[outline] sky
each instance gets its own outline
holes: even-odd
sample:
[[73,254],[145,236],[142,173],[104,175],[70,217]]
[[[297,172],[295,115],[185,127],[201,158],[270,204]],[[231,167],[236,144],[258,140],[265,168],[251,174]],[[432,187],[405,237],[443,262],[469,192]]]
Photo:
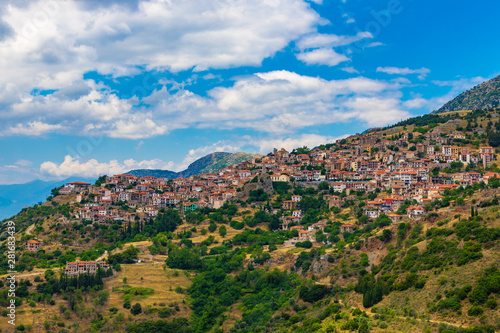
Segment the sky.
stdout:
[[182,170],[195,160],[214,151],[268,153],[274,148],[312,147],[375,127],[391,124],[407,118],[431,112],[465,90],[500,74],[499,52],[497,16],[500,3],[488,0],[464,1],[396,0],[87,0],[4,0],[0,7],[0,184],[24,183],[36,179],[48,180],[116,174],[139,168]]

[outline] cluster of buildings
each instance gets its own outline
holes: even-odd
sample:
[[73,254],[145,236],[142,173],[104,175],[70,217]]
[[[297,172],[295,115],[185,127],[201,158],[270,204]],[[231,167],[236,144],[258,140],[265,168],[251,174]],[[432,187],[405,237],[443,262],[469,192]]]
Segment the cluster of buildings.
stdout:
[[74,276],[85,273],[95,274],[99,266],[104,270],[109,269],[109,265],[104,262],[88,261],[77,261],[75,262],[67,262],[66,265],[65,272],[67,276]]
[[[326,180],[335,194],[324,196],[330,207],[343,207],[346,200],[356,199],[349,193],[353,191],[382,192],[376,198],[366,203],[364,213],[370,218],[375,218],[383,213],[398,221],[406,216],[395,214],[406,200],[413,201],[414,205],[406,209],[407,217],[413,218],[425,213],[425,204],[443,198],[444,191],[483,181],[487,183],[488,179],[499,176],[491,172],[483,174],[473,171],[466,172],[462,170],[450,174],[454,162],[481,164],[488,168],[497,158],[493,147],[482,147],[473,152],[470,148],[450,145],[453,139],[461,138],[461,134],[444,134],[435,128],[430,132],[423,134],[418,132],[401,134],[390,137],[379,132],[351,137],[331,145],[302,153],[291,153],[284,149],[275,149],[270,154],[234,165],[213,173],[207,173],[176,179],[141,177],[125,174],[110,176],[99,186],[81,182],[69,183],[58,191],[64,194],[75,193],[80,206],[74,210],[74,217],[100,223],[112,223],[116,221],[132,222],[156,217],[161,208],[175,207],[186,212],[205,207],[218,208],[230,199],[241,198],[240,192],[243,185],[258,175],[268,173],[272,181],[287,182],[294,181],[304,187],[315,186]],[[292,196],[291,200],[283,201],[282,208],[290,213],[285,223],[300,222],[303,213],[297,209],[301,196]],[[412,138],[420,138],[417,144],[410,142]],[[130,209],[120,209],[125,205]]]

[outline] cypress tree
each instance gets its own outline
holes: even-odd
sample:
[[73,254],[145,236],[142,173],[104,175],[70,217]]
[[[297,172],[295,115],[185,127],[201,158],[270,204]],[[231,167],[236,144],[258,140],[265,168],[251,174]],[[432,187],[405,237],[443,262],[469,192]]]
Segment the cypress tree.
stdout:
[[364,293],[363,298],[363,305],[365,308],[369,308],[371,306],[372,298],[372,294],[371,290],[368,290]]

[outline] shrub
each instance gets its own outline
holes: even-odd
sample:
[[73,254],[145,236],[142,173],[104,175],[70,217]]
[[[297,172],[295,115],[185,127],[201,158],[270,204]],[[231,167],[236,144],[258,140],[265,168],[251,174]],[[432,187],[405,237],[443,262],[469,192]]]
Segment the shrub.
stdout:
[[299,294],[300,298],[306,302],[313,303],[324,298],[330,291],[331,290],[327,287],[323,285],[314,285],[309,288],[305,286],[302,287]]
[[175,314],[176,311],[174,309],[164,308],[160,308],[158,312],[160,318],[166,318],[174,314]]
[[312,242],[308,241],[303,241],[305,242],[298,242],[294,245],[297,247],[306,248],[312,248],[313,245]]
[[131,312],[133,315],[137,315],[141,313],[142,312],[142,308],[140,304],[138,303],[137,303],[131,308]]
[[491,309],[495,309],[497,308],[497,304],[496,300],[492,297],[491,297],[487,300],[486,305],[487,307]]
[[478,316],[482,314],[483,314],[483,309],[481,307],[477,306],[472,306],[468,311],[468,315],[471,316]]

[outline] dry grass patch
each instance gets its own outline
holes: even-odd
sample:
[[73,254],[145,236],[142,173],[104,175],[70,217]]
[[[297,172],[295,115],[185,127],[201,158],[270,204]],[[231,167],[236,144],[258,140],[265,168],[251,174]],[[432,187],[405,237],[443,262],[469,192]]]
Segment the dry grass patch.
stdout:
[[[190,312],[189,307],[182,302],[186,300],[186,294],[175,292],[176,288],[181,288],[184,290],[191,285],[191,276],[186,276],[185,271],[169,269],[165,265],[155,262],[146,262],[148,263],[126,264],[121,264],[122,270],[118,272],[116,277],[110,280],[105,282],[105,288],[110,294],[108,305],[109,308],[114,307],[123,310],[123,303],[124,293],[119,291],[125,285],[135,288],[149,288],[154,290],[154,294],[141,296],[139,295],[131,297],[131,304],[140,303],[143,309],[146,309],[149,305],[156,308],[160,308],[160,302],[168,305],[172,303],[177,303],[180,308],[179,316],[188,316]],[[126,277],[126,282],[123,281]]]

